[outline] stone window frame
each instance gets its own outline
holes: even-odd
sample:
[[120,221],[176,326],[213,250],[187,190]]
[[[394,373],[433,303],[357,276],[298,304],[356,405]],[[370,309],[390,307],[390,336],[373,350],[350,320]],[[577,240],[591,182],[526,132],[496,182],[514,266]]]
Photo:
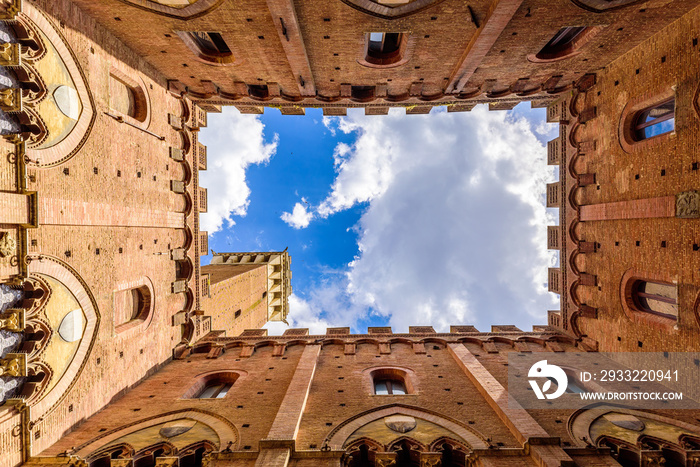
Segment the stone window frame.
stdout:
[[[398,67],[405,64],[410,60],[415,44],[415,37],[406,31],[379,31],[376,30],[363,33],[362,49],[357,60],[360,65],[371,68],[381,68],[381,69]],[[372,33],[379,33],[388,34],[393,33],[400,34],[399,45],[397,51],[388,55],[387,57],[373,56],[370,50],[370,38]]]
[[109,70],[110,80],[114,79],[125,85],[131,92],[134,98],[134,114],[132,115],[122,113],[115,109],[109,108],[110,112],[131,125],[146,131],[150,125],[151,117],[151,105],[146,84],[140,76],[133,78],[127,73],[113,65]]
[[195,60],[213,66],[231,66],[237,64],[239,61],[231,46],[227,43],[222,36],[221,39],[229,50],[229,52],[212,54],[203,49],[197,41],[193,37],[193,35],[202,32],[208,34],[222,34],[216,31],[176,31],[176,33],[191,52],[193,53]]
[[663,102],[672,98],[677,100],[676,86],[672,86],[662,91],[650,92],[629,101],[622,111],[619,121],[618,128],[618,134],[620,145],[625,152],[630,153],[647,150],[654,146],[661,145],[676,137],[678,126],[678,105],[675,106],[674,121],[674,130],[658,135],[641,139],[636,136],[636,123],[641,113],[658,105]]
[[562,31],[565,27],[559,29],[555,34],[550,36],[537,53],[531,54],[527,56],[528,61],[535,63],[550,63],[571,58],[581,53],[581,49],[590,42],[597,35],[605,28],[599,25],[597,26],[568,26],[571,27],[582,27],[582,31],[571,40],[567,42],[557,50],[552,52],[543,52],[547,45],[552,41],[554,37]]
[[639,271],[630,268],[623,276],[620,283],[620,299],[623,310],[626,316],[635,323],[660,328],[667,330],[676,329],[681,319],[681,312],[679,300],[677,298],[677,303],[679,307],[678,314],[675,319],[662,314],[644,310],[639,308],[635,303],[633,293],[633,289],[636,283],[640,281],[654,282],[678,287],[678,284],[659,274]]

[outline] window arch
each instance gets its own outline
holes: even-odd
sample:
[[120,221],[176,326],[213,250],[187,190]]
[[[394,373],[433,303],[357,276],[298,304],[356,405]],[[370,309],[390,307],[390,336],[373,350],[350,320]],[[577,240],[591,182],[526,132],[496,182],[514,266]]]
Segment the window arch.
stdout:
[[195,55],[199,61],[212,65],[221,66],[233,64],[236,61],[234,55],[221,33],[217,32],[191,31],[181,31],[176,33]]
[[538,53],[529,56],[528,59],[533,62],[548,62],[565,59],[573,56],[602,29],[602,26],[586,27],[588,26],[567,26],[559,29],[543,47]]
[[151,292],[147,286],[143,285],[142,286],[127,290],[120,291],[115,294],[115,301],[118,305],[115,309],[115,325],[118,326],[134,321],[139,321],[139,324],[146,320],[151,310],[151,305],[152,297]]
[[622,307],[626,315],[632,320],[641,324],[660,326],[669,329],[674,327],[678,322],[679,316],[678,287],[663,276],[651,273],[644,273],[631,269],[622,276],[620,290]]
[[675,131],[675,97],[670,97],[645,108],[635,113],[632,123],[632,133],[635,141],[639,141]]
[[641,280],[634,280],[630,289],[630,297],[635,309],[642,312],[655,314],[670,319],[677,320],[678,316],[678,291],[675,285],[666,283]]
[[645,94],[628,102],[621,114],[618,129],[620,145],[625,152],[632,153],[638,150],[644,150],[654,145],[661,144],[675,135],[675,91],[672,86],[662,91],[652,94]]
[[378,32],[370,32],[365,35],[363,57],[357,61],[362,65],[375,68],[384,68],[400,66],[408,61],[408,34],[400,32]]
[[642,1],[643,0],[571,0],[576,5],[587,10],[599,13],[608,10],[616,9]]
[[371,372],[371,376],[373,392],[376,395],[405,395],[413,392],[413,389],[405,371],[399,369],[389,368],[378,369]]
[[146,123],[149,113],[149,109],[148,98],[142,86],[134,80],[129,78],[123,73],[114,68],[110,70],[109,81],[109,106],[111,110],[123,117],[129,117],[139,123]]
[[240,375],[237,372],[231,371],[211,373],[199,378],[183,397],[189,399],[223,399],[230,393],[231,389]]
[[114,292],[113,307],[114,305],[113,315],[115,331],[119,333],[138,327],[143,326],[147,327],[153,319],[154,301],[155,297],[151,281],[146,277],[142,277],[137,280],[119,284]]

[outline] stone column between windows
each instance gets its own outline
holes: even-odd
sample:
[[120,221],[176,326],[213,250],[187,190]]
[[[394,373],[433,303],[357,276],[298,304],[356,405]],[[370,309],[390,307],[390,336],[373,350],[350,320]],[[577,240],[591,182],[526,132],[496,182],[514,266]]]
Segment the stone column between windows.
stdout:
[[260,453],[255,465],[261,467],[286,467],[289,462],[292,447],[297,434],[321,350],[320,344],[307,344],[303,352],[287,391],[274,420],[266,439],[260,441]]
[[[555,441],[537,422],[534,418],[513,399],[509,395],[507,391],[476,358],[465,345],[458,343],[449,343],[448,347],[452,356],[481,394],[518,441],[524,446],[531,438],[548,439]],[[530,454],[538,465],[557,467],[564,465],[574,465],[573,461],[558,444],[530,444]]]
[[185,220],[183,213],[154,209],[147,207],[115,205],[106,203],[88,202],[51,198],[39,197],[38,210],[39,222],[44,225],[62,225],[130,227],[171,228],[184,228]]
[[655,218],[676,217],[676,196],[661,197],[597,204],[580,206],[579,218],[581,221],[621,220],[626,219]]

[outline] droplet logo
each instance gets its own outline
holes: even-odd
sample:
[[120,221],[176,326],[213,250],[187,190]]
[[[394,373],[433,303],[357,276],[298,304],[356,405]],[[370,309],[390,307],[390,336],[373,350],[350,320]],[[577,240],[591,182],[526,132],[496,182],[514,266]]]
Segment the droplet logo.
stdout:
[[[537,398],[541,400],[545,399],[556,399],[566,392],[568,384],[568,379],[566,373],[559,366],[548,364],[546,359],[533,364],[528,373],[528,377],[533,378],[546,378],[541,388],[536,380],[528,380]],[[556,390],[551,393],[547,393],[552,387],[553,380],[556,385]]]

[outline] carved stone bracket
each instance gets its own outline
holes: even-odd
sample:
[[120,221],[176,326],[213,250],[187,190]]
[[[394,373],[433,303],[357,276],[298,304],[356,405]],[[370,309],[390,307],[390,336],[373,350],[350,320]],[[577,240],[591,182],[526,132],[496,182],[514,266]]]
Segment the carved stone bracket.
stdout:
[[9,67],[17,67],[21,66],[22,60],[20,48],[20,45],[16,43],[2,43],[0,46],[0,66]]
[[0,3],[0,21],[5,21],[14,20],[19,12],[21,12],[22,6],[22,0],[2,0]]
[[25,327],[25,311],[21,309],[8,309],[7,312],[0,314],[0,329],[13,332],[22,332]]
[[0,90],[0,110],[9,113],[14,113],[23,111],[22,100],[22,96],[21,89],[15,88],[8,88]]
[[26,354],[20,353],[8,353],[5,358],[0,359],[0,376],[7,376],[20,377],[27,376],[27,363]]
[[156,460],[155,466],[158,467],[177,467],[179,464],[179,458],[177,457],[157,457]]
[[700,218],[700,193],[697,191],[690,191],[686,192],[683,192],[676,195],[676,217],[681,218]]

